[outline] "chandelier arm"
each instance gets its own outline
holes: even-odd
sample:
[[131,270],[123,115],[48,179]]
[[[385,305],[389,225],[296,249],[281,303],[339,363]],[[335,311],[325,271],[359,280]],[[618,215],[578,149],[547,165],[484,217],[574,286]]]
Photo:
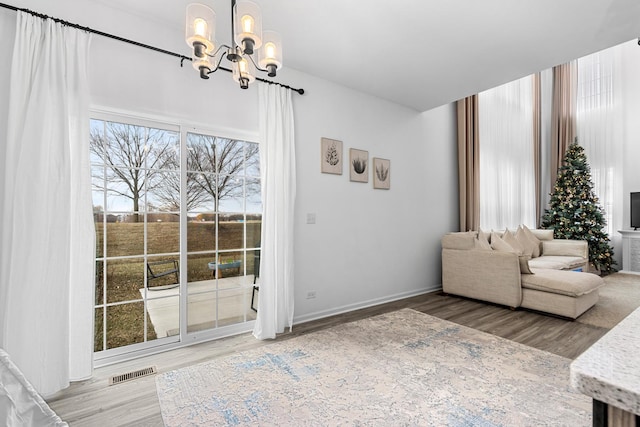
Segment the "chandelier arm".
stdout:
[[[217,62],[214,68],[208,72],[207,71],[207,75],[210,74],[214,73],[216,71],[220,68],[222,68],[220,65],[224,57],[224,54],[222,54],[218,59],[217,57]],[[223,47],[221,46],[218,50],[219,50]],[[216,52],[217,54],[217,51]]]
[[[219,46],[213,54],[209,54],[205,52],[206,55],[214,59],[223,48],[227,49],[231,48],[228,46],[223,44]],[[222,58],[225,55],[221,55]]]
[[256,69],[263,72],[268,72],[268,70],[266,69],[260,68],[256,63],[253,58],[253,55],[245,55],[248,56]]

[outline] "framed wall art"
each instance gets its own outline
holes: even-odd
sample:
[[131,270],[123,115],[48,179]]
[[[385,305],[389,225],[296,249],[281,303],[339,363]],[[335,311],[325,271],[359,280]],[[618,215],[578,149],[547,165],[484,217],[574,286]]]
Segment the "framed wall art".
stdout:
[[386,159],[377,158],[373,158],[373,185],[375,189],[390,189],[390,160]]
[[342,156],[343,158],[342,141],[322,137],[321,140],[321,173],[337,174],[341,176],[343,168],[343,163]]
[[369,167],[368,162],[368,153],[367,151],[350,148],[350,180],[356,182],[361,182],[365,183],[368,182]]

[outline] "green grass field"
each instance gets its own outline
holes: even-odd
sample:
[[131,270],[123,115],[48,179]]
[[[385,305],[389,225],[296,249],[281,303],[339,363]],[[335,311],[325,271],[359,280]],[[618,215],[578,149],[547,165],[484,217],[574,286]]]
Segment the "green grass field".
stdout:
[[[144,223],[107,223],[106,228],[106,249],[104,245],[104,225],[96,222],[97,254],[95,293],[95,351],[103,351],[103,304],[124,303],[107,307],[107,349],[114,348],[145,341],[144,330],[144,306],[140,290],[145,285],[144,280],[146,266],[144,257],[145,245],[149,262],[164,260],[178,260],[180,247],[179,222],[154,222],[146,225],[146,240]],[[240,261],[247,274],[253,274],[254,262],[254,251],[248,251],[245,260],[243,247],[259,247],[261,221],[243,222],[220,222],[218,229],[218,248],[216,248],[216,224],[212,222],[191,222],[187,224],[187,282],[212,279],[212,272],[206,264],[215,260],[218,252],[218,262]],[[169,275],[150,281],[149,287],[175,283],[175,276]],[[156,339],[151,321],[147,315],[148,328],[146,340]],[[106,273],[106,302],[105,300],[104,277]],[[124,259],[109,259],[122,256],[133,257]],[[205,251],[209,253],[190,254]]]

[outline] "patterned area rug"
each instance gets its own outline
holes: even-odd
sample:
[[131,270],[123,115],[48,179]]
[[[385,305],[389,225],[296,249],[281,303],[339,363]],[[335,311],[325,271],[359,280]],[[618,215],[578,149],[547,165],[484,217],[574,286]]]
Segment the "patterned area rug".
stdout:
[[408,309],[337,326],[227,357],[165,373],[155,377],[162,415],[166,426],[257,425],[299,426],[304,425],[357,425],[380,426],[403,425],[464,426],[585,426],[591,425],[591,399],[571,390],[569,383],[570,360]]
[[640,306],[640,275],[617,273],[602,277],[606,285],[599,289],[600,297],[598,302],[590,309],[575,320],[584,324],[611,329],[627,316]]

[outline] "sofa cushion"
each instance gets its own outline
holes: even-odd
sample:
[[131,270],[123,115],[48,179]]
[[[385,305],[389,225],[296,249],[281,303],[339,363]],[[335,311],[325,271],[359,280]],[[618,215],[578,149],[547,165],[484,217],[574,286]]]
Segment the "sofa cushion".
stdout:
[[530,260],[529,264],[531,268],[540,268],[558,270],[578,268],[584,265],[586,261],[584,258],[571,256],[549,256],[543,255],[543,256]]
[[443,249],[451,249],[466,250],[475,249],[476,232],[455,232],[453,233],[449,233],[443,236],[441,240],[441,244]]
[[554,230],[552,229],[532,229],[534,230],[529,230],[538,240],[542,241],[549,240],[553,240],[554,238]]
[[604,285],[602,278],[594,274],[578,272],[543,269],[532,269],[535,274],[529,275],[521,275],[521,284],[523,288],[536,290],[576,297],[589,293]]
[[556,240],[542,242],[542,255],[544,256],[548,255],[555,256],[571,256],[584,258],[588,257],[588,242],[582,240],[554,239]]

